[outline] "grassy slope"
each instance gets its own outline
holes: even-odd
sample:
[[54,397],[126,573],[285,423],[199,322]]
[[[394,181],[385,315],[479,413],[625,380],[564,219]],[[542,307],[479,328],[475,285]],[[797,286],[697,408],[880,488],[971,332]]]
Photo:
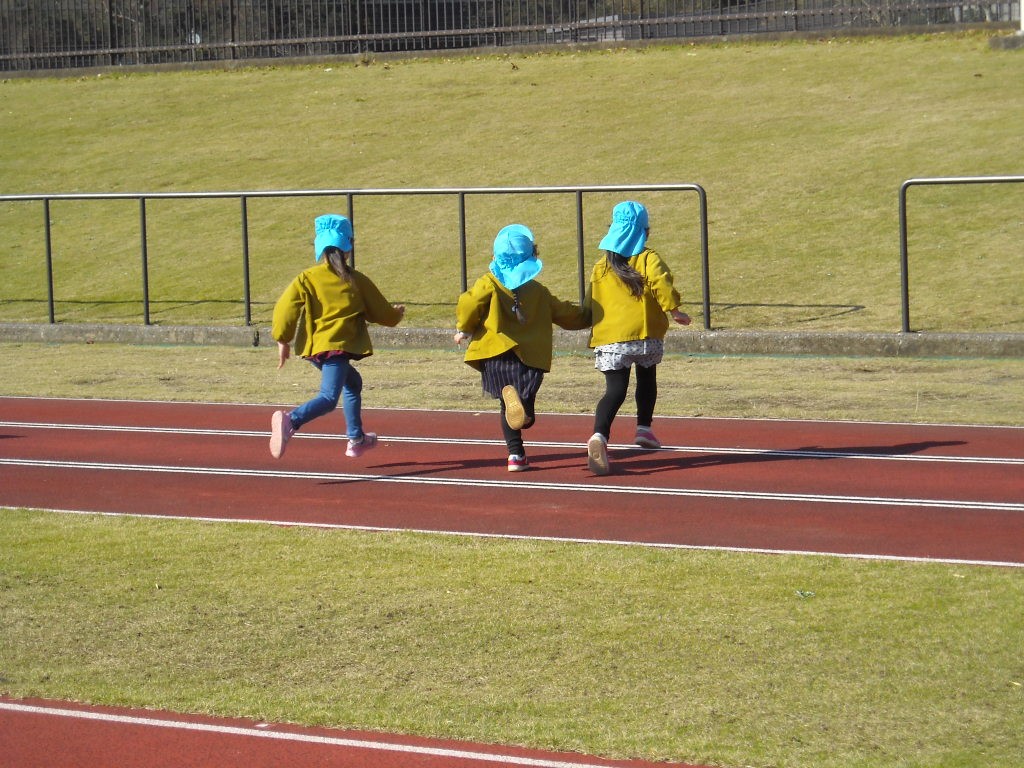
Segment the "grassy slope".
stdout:
[[[1,172],[6,192],[131,191],[480,186],[698,182],[709,190],[716,326],[888,330],[899,328],[897,189],[907,177],[1020,173],[1016,127],[1024,102],[1021,53],[990,50],[984,35],[920,37],[687,46],[583,53],[560,53],[251,70],[3,82]],[[915,328],[944,330],[1022,330],[1020,291],[1013,292],[1021,237],[1020,185],[912,191],[911,214]],[[447,327],[458,286],[455,200],[374,198],[358,204],[359,263],[377,277],[387,295],[410,304],[411,324]],[[237,204],[158,203],[150,206],[151,260],[158,322],[181,322],[198,316],[238,322],[240,281]],[[84,319],[89,312],[139,319],[138,220],[133,202],[54,206],[60,298],[86,301],[61,306],[61,319]],[[471,273],[483,269],[496,225],[523,220],[538,232],[547,263],[544,279],[564,295],[574,296],[575,220],[570,199],[471,198],[468,213]],[[251,209],[254,295],[263,319],[286,279],[308,260],[309,222],[325,202],[256,201]],[[18,301],[0,308],[9,320],[44,313],[37,207],[0,207],[13,259],[4,259],[4,283]],[[691,196],[649,195],[656,244],[675,266],[688,301],[699,301],[695,202]],[[587,204],[586,239],[590,261],[615,196],[596,197]]]

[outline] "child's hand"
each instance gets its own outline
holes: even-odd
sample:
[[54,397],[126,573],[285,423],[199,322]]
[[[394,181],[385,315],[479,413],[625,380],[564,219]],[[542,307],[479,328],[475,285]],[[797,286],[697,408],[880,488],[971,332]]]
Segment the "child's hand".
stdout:
[[457,331],[454,335],[453,339],[457,346],[461,346],[462,341],[470,338],[470,334],[468,334],[462,331]]
[[676,323],[683,325],[688,325],[692,322],[690,316],[685,313],[680,311],[676,309],[671,310],[671,314]]
[[404,316],[406,309],[405,305],[393,305],[395,309],[399,312],[401,318],[404,318]]
[[290,345],[279,341],[278,344],[279,360],[278,369],[281,369],[290,356]]

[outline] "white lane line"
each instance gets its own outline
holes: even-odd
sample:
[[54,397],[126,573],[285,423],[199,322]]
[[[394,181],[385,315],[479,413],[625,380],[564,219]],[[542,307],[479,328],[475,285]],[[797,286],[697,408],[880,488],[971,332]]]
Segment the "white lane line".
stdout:
[[[748,547],[705,544],[689,544],[666,542],[533,535],[437,529],[426,529],[285,520],[246,518],[223,518],[208,516],[171,515],[48,508],[31,508],[35,511],[59,514],[105,517],[125,517],[148,520],[255,525],[268,525],[287,528],[311,528],[372,533],[388,533],[453,536],[475,539],[496,539],[522,541],[537,541],[570,544],[633,547],[673,550],[708,551],[750,554],[810,556],[856,560],[1024,568],[1024,561],[1006,561],[867,553],[846,553],[829,551]],[[25,508],[0,505],[0,510],[19,511]]]
[[[676,421],[684,423],[751,422],[766,424],[831,424],[888,426],[918,428],[922,427],[955,428],[961,430],[1024,430],[1024,425],[1006,424],[979,424],[948,422],[912,422],[842,419],[786,418],[729,416],[683,416],[666,414],[658,416],[659,420]],[[295,406],[287,403],[265,404],[217,401],[148,400],[144,399],[13,395],[0,395],[0,403],[8,400],[12,401],[82,403],[87,407],[100,403],[109,403],[117,405],[139,405],[143,406],[168,405],[177,407],[220,408],[226,406],[236,409],[250,410],[264,416],[277,409],[285,409]],[[478,416],[497,413],[492,410],[470,409],[364,406],[363,410],[370,412],[405,413],[416,413],[420,412]],[[592,420],[592,414],[539,411],[540,416],[565,419]]]
[[113,714],[102,712],[55,708],[0,701],[0,709],[19,713],[63,717],[101,722],[259,738],[342,747],[401,753],[468,760],[515,766],[529,766],[533,768],[608,768],[597,764],[522,757],[474,751],[391,743],[369,740],[302,734],[262,729],[194,722],[166,720],[156,718]]
[[[881,446],[878,451],[846,451],[823,449],[776,449],[729,447],[666,445],[659,449],[647,452],[675,452],[695,454],[758,456],[772,458],[851,459],[861,460],[1010,465],[1024,465],[1024,457],[997,457],[951,456],[919,454],[886,454]],[[28,429],[136,433],[153,434],[179,434],[193,436],[231,436],[268,439],[270,432],[247,430],[220,430],[199,428],[134,426],[0,421],[0,427]],[[380,435],[381,441],[404,443],[476,445],[504,445],[503,441],[497,439],[424,437]],[[585,449],[583,442],[531,441],[530,446]],[[347,439],[342,435],[299,433],[294,439],[339,441]],[[610,444],[610,449],[641,450],[631,444]]]
[[0,466],[16,466],[38,468],[215,476],[311,480],[329,482],[363,482],[510,489],[525,489],[561,492],[613,494],[785,502],[936,508],[966,510],[1024,512],[1024,503],[961,500],[810,494],[676,488],[662,488],[647,486],[496,480],[461,478],[296,471],[115,463],[30,459],[0,458]]

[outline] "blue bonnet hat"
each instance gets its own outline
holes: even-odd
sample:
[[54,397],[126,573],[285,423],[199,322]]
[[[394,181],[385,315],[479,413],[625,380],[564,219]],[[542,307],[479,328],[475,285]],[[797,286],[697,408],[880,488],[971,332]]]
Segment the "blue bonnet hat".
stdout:
[[495,239],[493,249],[494,258],[489,267],[492,274],[509,290],[514,290],[537,276],[543,267],[542,262],[536,255],[534,235],[526,226],[519,224],[512,224],[501,229]]
[[599,249],[614,252],[626,257],[631,257],[640,253],[645,247],[649,222],[647,210],[642,204],[631,201],[627,201],[618,204],[613,208],[612,221],[608,232],[600,242]]
[[352,250],[352,241],[353,233],[352,224],[346,217],[334,214],[319,215],[315,220],[315,260],[319,262],[324,249],[330,246],[334,246],[345,252]]

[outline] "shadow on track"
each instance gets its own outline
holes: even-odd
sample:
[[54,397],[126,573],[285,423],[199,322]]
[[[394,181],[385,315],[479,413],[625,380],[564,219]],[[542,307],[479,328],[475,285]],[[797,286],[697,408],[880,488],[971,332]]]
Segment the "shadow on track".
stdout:
[[923,441],[884,446],[864,446],[829,448],[814,446],[783,450],[770,450],[754,453],[732,453],[698,456],[662,456],[666,449],[655,450],[655,456],[643,459],[634,457],[651,455],[652,451],[641,449],[628,449],[615,451],[613,455],[618,460],[612,463],[612,474],[628,474],[643,475],[675,470],[781,461],[817,461],[867,457],[894,457],[921,453],[933,448],[965,445],[967,441]]

